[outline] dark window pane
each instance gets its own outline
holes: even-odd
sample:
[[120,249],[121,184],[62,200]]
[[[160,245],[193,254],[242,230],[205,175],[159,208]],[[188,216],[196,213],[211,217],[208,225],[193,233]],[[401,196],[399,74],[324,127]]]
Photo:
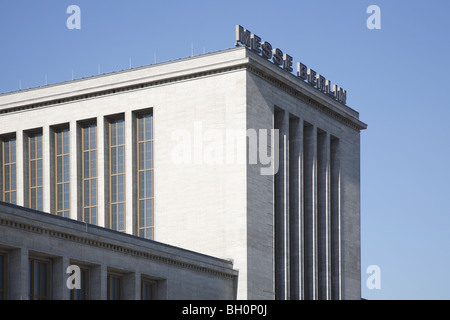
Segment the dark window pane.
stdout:
[[117,175],[117,179],[118,185],[117,184],[118,191],[118,201],[124,201],[125,199],[125,194],[124,175],[119,175],[118,177]]
[[118,205],[118,216],[119,230],[125,230],[125,210],[123,202]]
[[9,141],[11,141],[11,149],[10,147],[11,153],[11,162],[16,162],[16,140],[17,139],[13,138]]
[[42,160],[37,160],[36,162],[37,178],[37,184],[38,186],[42,186],[43,184],[43,175]]
[[152,142],[146,142],[146,156],[145,154],[146,160],[146,168],[149,169],[153,167],[152,160]]
[[110,124],[110,136],[111,146],[115,146],[117,143],[117,137],[116,128],[117,124],[113,122],[113,123]]
[[118,164],[117,173],[124,173],[124,146],[120,146],[119,148],[118,146]]
[[37,134],[36,139],[36,157],[38,158],[42,158],[42,134]]
[[90,177],[95,177],[97,176],[96,169],[96,151],[91,151],[90,154]]
[[90,209],[89,208],[85,208],[84,211],[84,221],[88,223],[90,223],[91,219],[90,213]]
[[39,284],[39,294],[41,297],[45,297],[47,294],[47,265],[43,263],[39,263],[40,267]]
[[91,213],[90,223],[94,224],[98,223],[96,222],[97,220],[97,215],[96,217],[97,210],[96,212],[96,207],[93,207],[90,209]]
[[121,118],[119,121],[118,119],[118,140],[117,142],[119,145],[124,144],[124,122]]
[[90,127],[90,149],[96,149],[96,138],[97,140],[96,133],[96,125],[94,124],[93,123]]
[[16,190],[16,164],[12,164],[11,167],[11,190]]
[[70,187],[69,183],[65,183],[67,184],[64,184],[64,210],[69,210],[70,208]]
[[56,154],[58,155],[62,154],[62,149],[63,151],[62,144],[62,132],[57,132],[56,135]]
[[111,151],[111,160],[110,158],[111,166],[111,174],[116,174],[117,172],[117,148],[112,148]]
[[112,205],[111,206],[111,229],[116,230],[117,230],[117,206],[118,205],[114,204]]
[[29,142],[29,152],[30,152],[29,156],[30,160],[35,159],[36,157],[36,137],[30,137]]
[[41,187],[37,189],[37,210],[38,210],[42,211],[43,209],[43,188]]
[[84,164],[83,162],[84,170],[84,178],[88,178],[92,177],[90,175],[89,155],[89,152],[84,152],[83,159],[84,157]]
[[142,117],[139,117],[138,120],[138,141],[143,141],[145,137],[145,133],[144,120]]
[[117,202],[117,176],[112,176],[111,179],[111,202]]
[[57,186],[57,210],[61,210],[63,207],[63,185],[59,184]]
[[64,166],[64,182],[66,182],[70,181],[70,171],[69,166],[70,164],[69,155],[65,155],[63,160]]
[[92,179],[91,181],[90,179],[90,190],[91,188],[90,197],[91,201],[90,205],[95,206],[93,205],[97,205],[97,181],[96,179]]
[[4,187],[4,191],[9,191],[10,189],[10,180],[11,176],[10,173],[10,166],[8,165],[6,166],[4,166],[4,179],[5,183]]
[[145,200],[140,200],[139,203],[139,227],[145,227]]
[[56,159],[56,165],[57,177],[57,181],[58,183],[63,181],[63,158],[59,156]]
[[36,186],[36,178],[37,170],[36,165],[37,167],[37,162],[35,161],[31,161],[30,164],[30,183],[30,187],[32,187]]
[[37,190],[34,188],[33,187],[30,191],[30,206],[32,209],[36,209],[37,207],[36,202],[37,204]]
[[3,144],[4,148],[3,152],[4,156],[4,163],[10,163],[10,143],[9,141],[5,141]]
[[145,143],[139,143],[139,162],[139,170],[141,170],[145,169]]
[[84,183],[84,206],[90,206],[90,182],[89,180],[85,180]]
[[64,154],[68,154],[69,152],[69,148],[70,144],[69,139],[69,129],[64,129],[63,132],[63,152]]
[[141,171],[140,173],[139,171],[139,197],[140,199],[145,198],[145,175],[146,177],[145,171]]
[[90,140],[89,133],[89,127],[85,127],[82,129],[83,141],[83,151],[89,150],[89,144]]
[[148,114],[146,114],[145,117],[145,126],[146,132],[145,136],[146,140],[148,140],[152,139],[152,115]]

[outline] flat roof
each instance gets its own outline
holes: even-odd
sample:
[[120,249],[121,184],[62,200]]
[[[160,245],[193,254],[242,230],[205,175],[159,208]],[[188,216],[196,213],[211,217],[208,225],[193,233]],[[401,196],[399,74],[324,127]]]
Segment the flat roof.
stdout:
[[[0,224],[4,224],[8,221],[20,222],[31,226],[70,234],[75,237],[88,238],[92,239],[98,242],[104,242],[129,248],[133,250],[144,251],[149,254],[186,263],[190,263],[194,265],[202,265],[206,268],[212,268],[222,272],[228,273],[232,276],[237,275],[237,271],[233,269],[233,264],[232,260],[223,259],[186,249],[132,235],[76,220],[59,216],[12,204],[0,201]],[[8,218],[8,214],[13,217]]]
[[239,46],[232,48],[218,51],[145,66],[78,79],[32,88],[0,94],[0,116],[8,113],[49,106],[105,95],[120,93],[147,88],[152,86],[190,79],[207,75],[241,69],[251,68],[256,69],[283,83],[302,95],[311,99],[340,117],[346,122],[351,123],[353,127],[360,130],[366,129],[367,125],[359,120],[359,113],[353,109],[335,100],[311,86],[291,73],[284,70],[243,46]]

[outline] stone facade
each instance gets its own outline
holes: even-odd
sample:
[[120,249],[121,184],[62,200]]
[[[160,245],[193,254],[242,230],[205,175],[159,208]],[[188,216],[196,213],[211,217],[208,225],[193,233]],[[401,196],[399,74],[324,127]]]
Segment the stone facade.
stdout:
[[[19,92],[0,95],[0,136],[14,133],[20,147],[28,129],[42,128],[44,139],[44,212],[51,212],[53,203],[50,136],[54,125],[68,124],[70,132],[70,218],[81,220],[80,158],[79,153],[79,121],[94,119],[97,125],[98,139],[98,226],[106,226],[109,209],[108,196],[107,135],[108,117],[120,114],[125,120],[126,233],[137,235],[136,167],[135,126],[136,111],[152,110],[154,125],[154,240],[201,253],[233,261],[233,269],[238,270],[237,299],[360,299],[360,130],[367,128],[356,111],[333,100],[296,77],[243,47],[218,52]],[[279,132],[279,169],[275,175],[263,175],[260,170],[268,166],[260,162],[248,163],[245,145],[249,129],[258,133],[260,129]],[[26,206],[27,171],[17,169],[17,204]],[[27,155],[23,148],[17,147],[17,168],[24,168]],[[244,152],[238,147],[244,141]]]
[[60,217],[5,203],[0,203],[0,253],[6,257],[6,269],[7,279],[6,290],[8,299],[20,300],[28,299],[29,259],[37,259],[50,262],[50,299],[65,300],[70,299],[70,291],[66,284],[71,273],[67,273],[67,268],[72,264],[89,270],[88,293],[90,299],[102,300],[107,298],[107,276],[110,272],[123,278],[123,299],[134,300],[141,300],[141,282],[144,280],[154,284],[154,299],[234,299],[236,295],[236,281],[238,272],[233,270],[231,262],[134,236],[66,218]]

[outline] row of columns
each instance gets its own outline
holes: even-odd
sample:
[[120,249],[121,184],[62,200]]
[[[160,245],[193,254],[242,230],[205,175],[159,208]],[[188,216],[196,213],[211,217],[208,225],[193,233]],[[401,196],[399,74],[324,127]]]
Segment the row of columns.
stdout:
[[339,140],[328,133],[294,116],[283,110],[276,110],[274,118],[275,129],[279,130],[279,169],[274,180],[275,190],[275,299],[340,299],[340,221],[339,198]]

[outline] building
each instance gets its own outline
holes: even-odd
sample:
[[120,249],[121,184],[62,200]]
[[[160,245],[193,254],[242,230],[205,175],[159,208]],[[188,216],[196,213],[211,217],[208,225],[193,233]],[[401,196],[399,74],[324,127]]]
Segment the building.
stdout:
[[[85,223],[1,202],[0,211],[1,244],[0,249],[0,299],[22,300],[26,299],[83,300],[91,300],[122,299],[126,300],[181,299],[234,299],[236,295],[236,283],[238,272],[233,270],[231,262],[119,232]],[[68,282],[73,266],[80,268],[79,289],[69,290]]]
[[[1,199],[21,206],[114,230],[221,259],[221,265],[231,259],[233,270],[238,271],[236,299],[360,299],[361,286],[360,259],[360,131],[366,128],[357,112],[244,46],[158,64],[0,95],[1,181]],[[10,232],[0,237],[0,250],[11,245]]]

